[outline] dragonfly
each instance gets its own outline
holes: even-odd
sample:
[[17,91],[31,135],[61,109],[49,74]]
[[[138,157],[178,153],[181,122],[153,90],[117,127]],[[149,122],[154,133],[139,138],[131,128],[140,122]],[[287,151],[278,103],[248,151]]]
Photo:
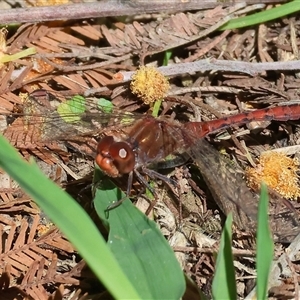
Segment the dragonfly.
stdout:
[[[145,176],[167,181],[166,177],[155,170],[156,163],[165,159],[170,155],[179,155],[187,152],[199,166],[206,182],[211,189],[220,207],[226,214],[234,210],[234,221],[242,227],[251,224],[255,227],[257,208],[257,202],[243,180],[242,175],[230,170],[229,166],[223,163],[218,152],[203,138],[207,135],[229,127],[245,124],[254,121],[284,121],[300,119],[300,104],[272,107],[237,114],[214,120],[183,123],[164,115],[156,118],[152,116],[126,112],[112,107],[97,103],[97,101],[77,98],[63,102],[49,92],[42,90],[37,90],[30,95],[25,104],[24,115],[20,120],[15,120],[23,125],[22,138],[23,147],[29,144],[35,139],[40,142],[51,141],[85,141],[92,136],[98,138],[91,152],[97,165],[109,176],[115,178],[128,176],[127,195],[129,195],[135,177],[143,186],[149,187]],[[16,144],[19,138],[9,130],[12,126],[3,134]],[[281,229],[288,228],[285,224],[280,224]],[[24,125],[28,132],[24,135]],[[300,227],[293,225],[294,231]],[[222,187],[226,186],[226,192]]]

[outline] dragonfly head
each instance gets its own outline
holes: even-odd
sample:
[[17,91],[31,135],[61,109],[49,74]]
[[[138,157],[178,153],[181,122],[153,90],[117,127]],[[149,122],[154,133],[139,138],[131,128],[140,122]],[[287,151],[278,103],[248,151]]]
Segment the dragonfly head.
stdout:
[[134,170],[135,164],[135,154],[129,144],[125,142],[116,142],[112,136],[105,136],[98,144],[97,150],[96,161],[97,165],[108,175],[112,177],[118,177],[129,173]]

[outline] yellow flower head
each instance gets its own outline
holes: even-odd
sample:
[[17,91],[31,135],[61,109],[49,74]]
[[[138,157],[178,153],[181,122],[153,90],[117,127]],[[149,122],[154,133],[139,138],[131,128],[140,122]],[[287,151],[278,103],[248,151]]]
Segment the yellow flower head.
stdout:
[[132,93],[138,96],[145,104],[149,104],[164,98],[170,87],[169,83],[165,76],[161,74],[158,70],[152,67],[141,66],[132,77],[132,81],[130,86]]
[[298,183],[299,178],[297,174],[299,163],[297,159],[293,159],[288,157],[282,153],[271,151],[262,154],[259,160],[259,163],[256,168],[248,168],[246,171],[246,176],[247,182],[250,187],[255,190],[259,189],[262,181],[266,183],[269,187],[276,191],[281,195],[286,198],[291,199],[295,199],[300,196],[300,189]]

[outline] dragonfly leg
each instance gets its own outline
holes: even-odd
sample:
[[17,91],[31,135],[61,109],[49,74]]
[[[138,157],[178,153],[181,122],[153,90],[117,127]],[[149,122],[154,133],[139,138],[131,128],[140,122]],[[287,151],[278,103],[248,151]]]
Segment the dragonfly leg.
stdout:
[[[172,179],[153,170],[147,168],[143,168],[142,170],[144,174],[148,175],[150,178],[155,179],[159,179],[166,183],[169,186],[175,186],[178,190],[180,193],[180,188],[178,183],[177,181]],[[150,215],[149,214],[157,203],[158,199],[158,196],[154,189],[150,187],[148,187],[149,185],[147,182],[147,187],[151,192],[154,196],[156,198],[152,201],[145,214],[148,215]],[[182,215],[182,204],[179,198],[179,219],[181,219]],[[145,180],[144,178],[143,176],[143,180]]]
[[105,211],[107,212],[119,206],[125,199],[130,197],[131,187],[132,189],[133,177],[133,172],[132,170],[129,174],[128,178],[126,194],[124,197],[108,206]]
[[[150,204],[145,213],[148,216],[156,204],[158,200],[158,196],[156,192],[155,191],[146,180],[142,174],[137,170],[135,170],[135,174],[137,178],[143,186],[147,188],[153,195],[154,196],[154,200],[149,202],[151,203]],[[149,170],[145,168],[145,169],[143,168],[143,173],[147,175],[151,178],[153,179],[154,177],[151,175],[146,173],[148,172],[144,170]]]

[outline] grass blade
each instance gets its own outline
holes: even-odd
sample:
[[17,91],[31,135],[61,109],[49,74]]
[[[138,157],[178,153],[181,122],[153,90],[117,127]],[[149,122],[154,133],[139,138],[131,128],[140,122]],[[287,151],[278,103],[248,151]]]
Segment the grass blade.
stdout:
[[231,246],[232,236],[232,228],[231,230],[232,222],[232,214],[229,214],[227,217],[224,228],[222,233],[220,245],[220,249],[217,257],[215,275],[213,280],[212,289],[213,298],[217,300],[230,299],[237,299],[237,295],[235,278],[235,274],[233,262],[233,258]]
[[261,193],[258,210],[258,219],[257,242],[257,253],[256,257],[257,279],[257,299],[267,299],[268,282],[269,274],[273,258],[274,245],[272,239],[272,237],[269,226],[268,209],[268,191],[266,185],[262,183],[261,189]]
[[98,277],[116,299],[139,299],[139,295],[125,276],[118,263],[107,246],[95,225],[87,214],[77,202],[50,180],[42,173],[34,162],[29,163],[22,159],[15,149],[0,135],[0,167],[8,173],[12,178],[16,180],[26,193],[28,193],[41,208],[60,229],[78,250],[91,268]]
[[250,26],[257,24],[259,24],[280,18],[285,16],[299,11],[300,9],[300,1],[296,0],[289,2],[273,8],[256,13],[243,17],[235,19],[234,19],[230,21],[220,28],[220,30],[235,29]]

